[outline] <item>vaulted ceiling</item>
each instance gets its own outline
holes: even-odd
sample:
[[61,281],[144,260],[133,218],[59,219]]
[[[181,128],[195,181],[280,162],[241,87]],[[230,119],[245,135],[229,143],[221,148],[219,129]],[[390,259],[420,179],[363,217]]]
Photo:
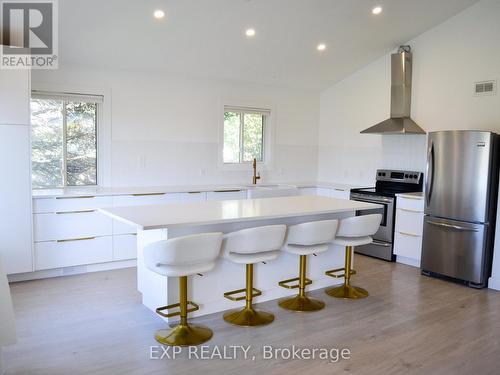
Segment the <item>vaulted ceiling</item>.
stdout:
[[[213,0],[59,0],[60,24],[60,64],[73,64],[103,68],[119,68],[168,72],[182,75],[287,86],[310,89],[324,89],[407,41],[474,4],[476,0]],[[160,20],[153,18],[153,12],[158,9],[165,11],[165,17]],[[256,35],[249,39],[244,32],[250,27],[255,29]],[[384,9],[380,15],[372,15],[372,9],[378,5]],[[326,49],[321,52],[316,48],[319,43],[325,43]]]

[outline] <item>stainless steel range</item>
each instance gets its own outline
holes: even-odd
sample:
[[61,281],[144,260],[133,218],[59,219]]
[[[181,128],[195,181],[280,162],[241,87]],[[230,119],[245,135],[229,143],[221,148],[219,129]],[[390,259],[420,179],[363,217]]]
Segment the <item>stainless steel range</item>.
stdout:
[[[355,252],[383,259],[389,261],[394,261],[395,257],[393,253],[394,228],[396,199],[396,193],[422,192],[423,183],[423,173],[412,171],[388,170],[377,170],[376,185],[374,188],[366,188],[352,189],[350,195],[351,200],[380,204],[384,207],[377,211],[382,214],[382,221],[378,232],[374,235],[372,244],[355,247]],[[356,215],[369,214],[375,212],[371,209],[369,212],[358,211]]]

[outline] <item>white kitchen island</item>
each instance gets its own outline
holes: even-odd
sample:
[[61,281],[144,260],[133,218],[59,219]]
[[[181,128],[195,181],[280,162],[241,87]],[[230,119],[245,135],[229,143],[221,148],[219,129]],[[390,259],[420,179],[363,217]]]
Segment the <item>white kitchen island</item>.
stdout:
[[[163,277],[149,270],[144,266],[142,252],[143,247],[152,242],[196,233],[211,232],[221,232],[226,233],[246,228],[274,224],[295,224],[305,222],[353,216],[356,210],[378,209],[379,205],[369,203],[315,196],[294,196],[273,198],[236,200],[212,201],[143,206],[102,208],[103,213],[123,222],[138,226],[137,239],[138,243],[137,268],[138,290],[142,293],[144,305],[154,311],[158,307],[178,302],[178,279]],[[221,258],[214,269],[205,274],[188,278],[188,299],[200,305],[200,309],[192,315],[198,316],[237,307],[238,303],[224,299],[223,292],[243,288],[245,284],[245,266],[233,263]],[[256,298],[256,303],[293,294],[295,290],[288,290],[278,286],[279,281],[298,276],[299,258],[284,252],[277,260],[264,264],[256,264],[254,279],[256,288],[262,290],[262,296]],[[332,245],[330,250],[313,257],[308,261],[308,276],[313,282],[307,290],[322,288],[343,281],[325,276],[324,271],[343,266],[344,250]]]

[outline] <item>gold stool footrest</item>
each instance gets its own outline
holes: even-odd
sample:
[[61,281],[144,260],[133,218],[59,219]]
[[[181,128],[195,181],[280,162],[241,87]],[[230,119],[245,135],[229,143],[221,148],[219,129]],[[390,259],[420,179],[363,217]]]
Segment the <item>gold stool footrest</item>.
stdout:
[[[224,293],[224,297],[232,301],[238,301],[245,300],[246,298],[246,288],[242,289],[240,289],[232,291],[226,292]],[[261,291],[255,288],[252,288],[252,297],[256,297],[261,295],[262,293]],[[244,293],[244,295],[242,296],[233,296],[236,294],[241,294],[239,293]]]
[[[326,275],[335,278],[344,278],[345,276],[345,268],[339,268],[337,269],[329,270],[325,272]],[[356,270],[352,269],[350,271],[350,275],[354,275],[357,273]],[[340,275],[340,272],[344,272],[342,273]]]
[[[300,284],[298,283],[291,285],[288,284],[292,282],[297,282],[301,279],[298,277],[294,278],[288,279],[278,282],[279,286],[289,289],[294,289],[299,288]],[[305,281],[305,285],[309,285],[313,283],[312,282],[310,279],[306,278]]]
[[[163,311],[168,311],[169,309],[178,308],[180,307],[180,303],[177,303],[173,304],[157,308],[155,312],[161,316],[168,318],[176,316],[178,316],[182,313],[180,311],[176,311],[171,313],[166,313]],[[188,308],[186,313],[190,313],[199,310],[199,305],[191,301],[187,301]]]

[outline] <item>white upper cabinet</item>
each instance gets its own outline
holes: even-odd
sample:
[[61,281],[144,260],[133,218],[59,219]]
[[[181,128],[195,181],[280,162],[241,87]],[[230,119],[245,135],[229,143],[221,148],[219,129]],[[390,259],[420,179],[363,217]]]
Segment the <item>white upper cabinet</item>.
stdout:
[[30,70],[0,70],[0,125],[24,125],[29,126],[30,122]]

